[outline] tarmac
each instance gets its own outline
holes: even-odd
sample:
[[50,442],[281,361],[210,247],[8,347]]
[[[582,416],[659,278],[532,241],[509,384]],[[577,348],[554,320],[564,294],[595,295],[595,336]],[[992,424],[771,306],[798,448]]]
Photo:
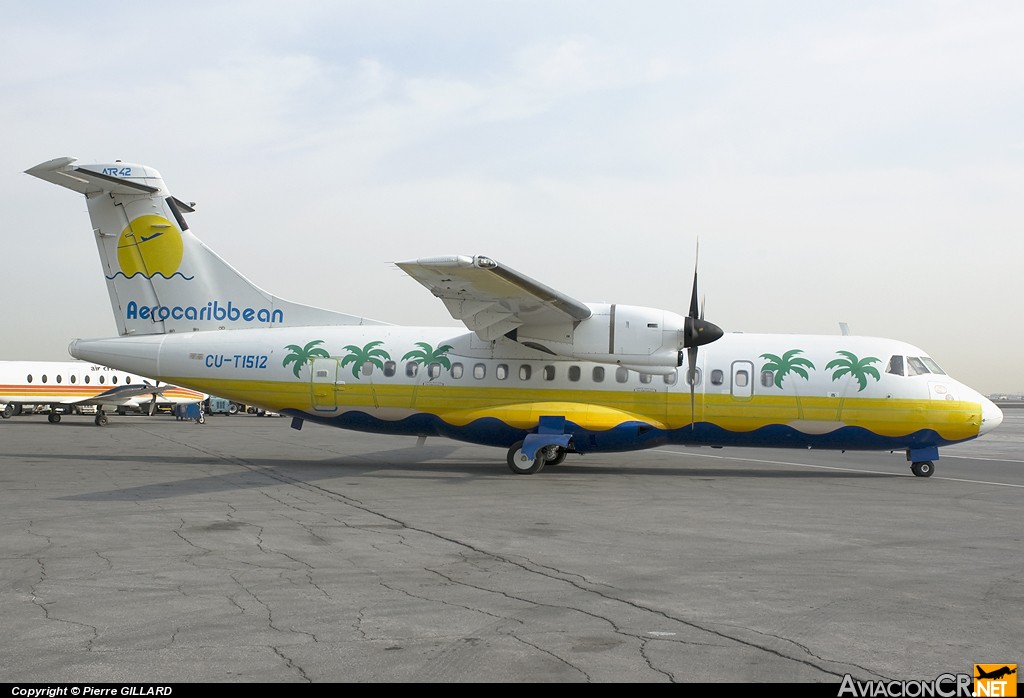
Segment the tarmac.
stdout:
[[441,440],[362,434],[312,425],[293,431],[287,418],[215,415],[201,425],[167,416],[113,416],[104,428],[85,415],[49,425],[43,415],[0,421],[0,681],[11,683],[386,682],[586,683],[737,682],[834,683],[844,680],[932,680],[944,673],[970,673],[975,663],[1024,663],[1024,409],[1007,409],[1003,425],[978,441],[943,449],[933,478],[913,477],[903,454],[668,447],[633,453],[576,456],[529,477],[509,473],[503,450]]

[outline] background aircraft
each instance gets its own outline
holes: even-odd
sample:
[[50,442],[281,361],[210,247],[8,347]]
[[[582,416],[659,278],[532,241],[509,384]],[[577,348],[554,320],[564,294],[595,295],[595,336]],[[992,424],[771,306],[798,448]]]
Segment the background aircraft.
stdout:
[[939,447],[975,438],[998,426],[1003,415],[991,401],[945,374],[925,351],[897,340],[862,337],[724,333],[699,313],[695,273],[688,314],[613,303],[583,303],[484,256],[429,257],[397,265],[432,292],[469,331],[448,327],[406,327],[287,301],[255,286],[195,237],[184,218],[193,208],[171,195],[158,172],[146,166],[118,162],[79,166],[74,158],[59,158],[28,169],[27,173],[85,195],[120,338],[78,339],[68,347],[72,356],[144,374],[291,416],[296,430],[306,421],[361,431],[445,437],[506,448],[508,466],[514,473],[533,473],[562,462],[568,453],[621,452],[667,444],[905,451],[915,476],[931,476]]
[[0,361],[0,402],[3,420],[18,415],[27,407],[48,407],[48,418],[51,423],[60,423],[62,415],[73,413],[79,407],[96,406],[95,424],[103,426],[108,420],[105,409],[113,408],[122,414],[125,409],[140,410],[152,414],[155,410],[203,401],[208,396],[199,392],[167,384],[160,385],[158,381],[104,366],[80,361],[55,362],[37,361]]

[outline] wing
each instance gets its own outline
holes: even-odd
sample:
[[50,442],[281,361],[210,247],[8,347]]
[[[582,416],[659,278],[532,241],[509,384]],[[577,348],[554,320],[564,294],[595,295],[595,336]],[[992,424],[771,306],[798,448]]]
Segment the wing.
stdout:
[[151,397],[155,394],[162,394],[169,386],[155,386],[143,384],[136,385],[124,385],[111,388],[92,397],[70,403],[78,405],[126,405],[131,399],[143,396]]
[[470,329],[486,340],[495,340],[522,325],[546,325],[578,322],[589,318],[593,312],[586,304],[546,286],[522,274],[487,257],[450,256],[427,258],[397,263],[399,267],[443,301],[454,319],[460,320]]

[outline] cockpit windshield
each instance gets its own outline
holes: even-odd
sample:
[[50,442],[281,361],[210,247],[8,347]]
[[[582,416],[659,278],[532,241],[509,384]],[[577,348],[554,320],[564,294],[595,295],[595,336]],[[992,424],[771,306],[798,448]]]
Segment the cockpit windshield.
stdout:
[[939,367],[935,361],[928,357],[918,357],[897,355],[893,355],[889,360],[886,370],[887,373],[903,376],[910,376],[932,374],[945,375],[945,372]]

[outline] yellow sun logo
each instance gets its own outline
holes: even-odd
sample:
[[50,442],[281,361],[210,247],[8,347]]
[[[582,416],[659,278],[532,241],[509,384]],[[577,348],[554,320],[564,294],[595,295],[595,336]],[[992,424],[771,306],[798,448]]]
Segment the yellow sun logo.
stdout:
[[131,221],[121,234],[118,241],[117,256],[121,271],[129,278],[139,273],[150,279],[158,273],[167,279],[178,271],[183,255],[183,243],[180,233],[174,224],[164,217],[156,215],[143,215]]

